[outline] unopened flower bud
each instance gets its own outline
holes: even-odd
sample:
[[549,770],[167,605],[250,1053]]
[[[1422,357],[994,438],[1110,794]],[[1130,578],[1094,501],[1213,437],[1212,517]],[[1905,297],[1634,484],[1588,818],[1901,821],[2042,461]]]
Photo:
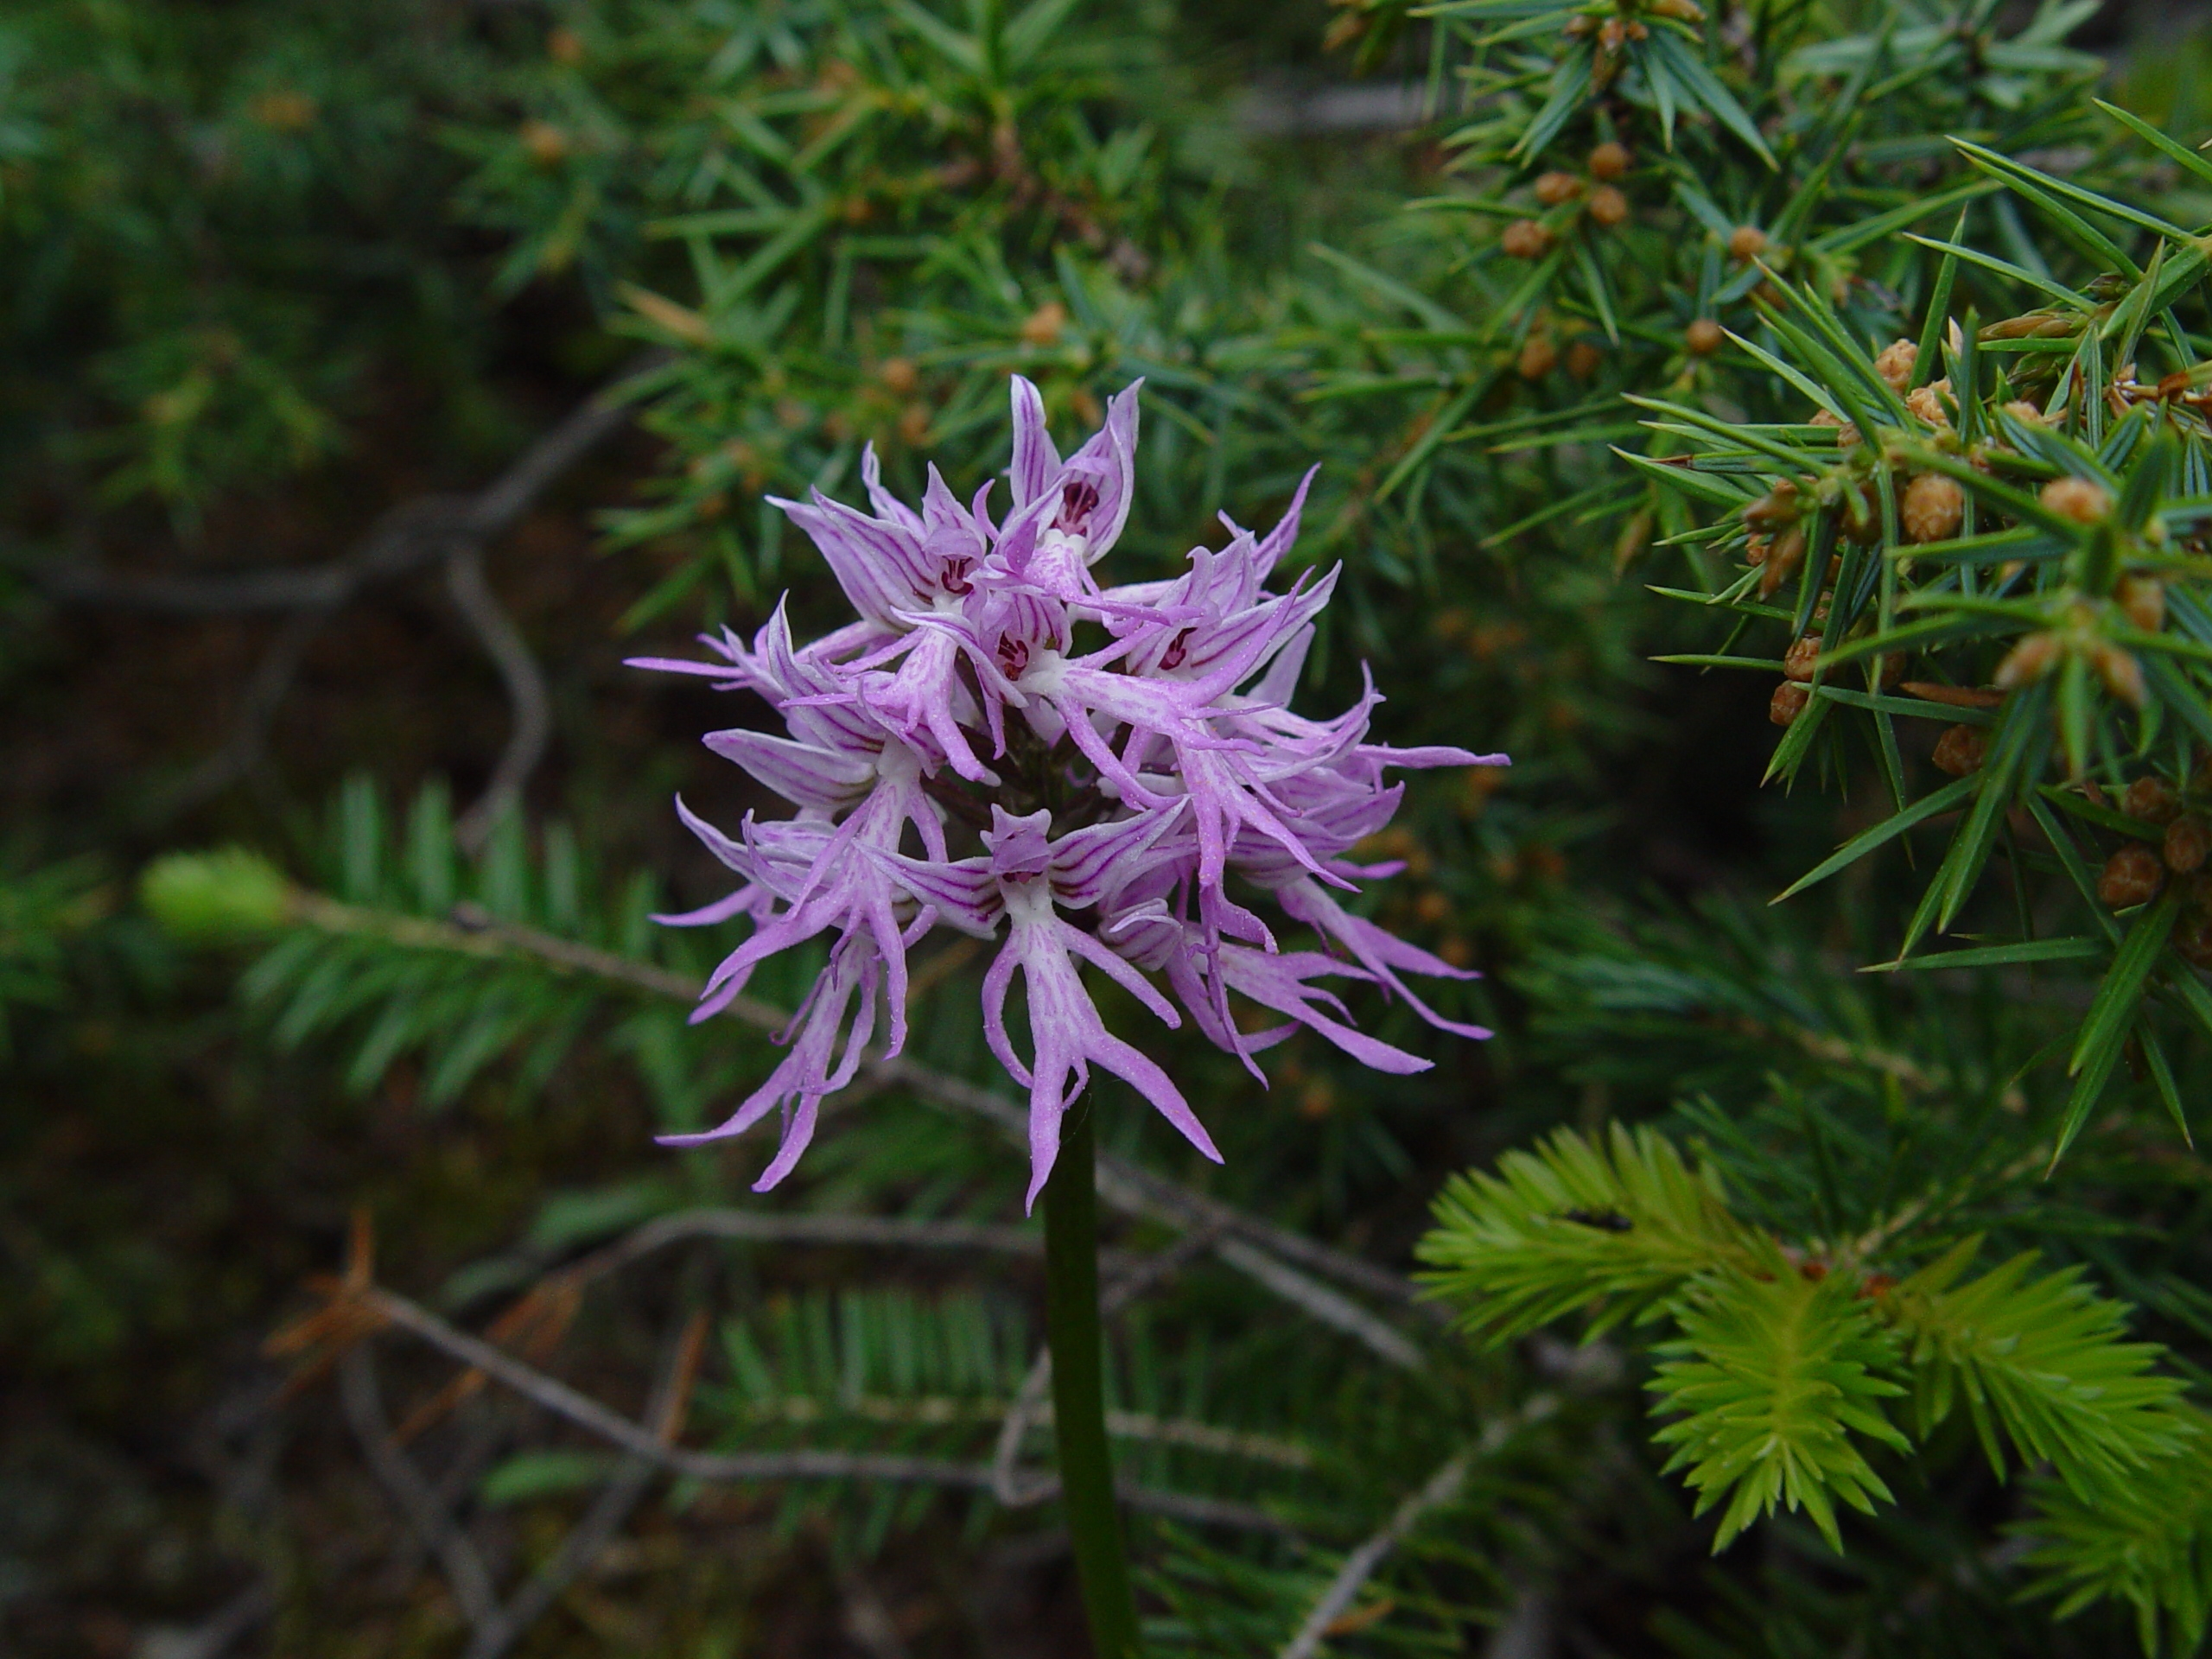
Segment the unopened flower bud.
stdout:
[[207,853],[167,855],[146,868],[139,880],[140,900],[165,932],[188,944],[219,944],[267,932],[282,925],[293,912],[293,888],[282,873],[264,858],[240,849],[232,848]]
[[1599,371],[1604,362],[1604,351],[1592,340],[1577,340],[1568,350],[1566,359],[1567,372],[1577,379],[1588,379]]
[[1586,164],[1592,176],[1602,181],[1611,181],[1624,176],[1630,168],[1632,158],[1625,147],[1616,142],[1606,142],[1596,146],[1588,156]]
[[2002,690],[2011,690],[2038,681],[2055,666],[2062,647],[2057,635],[2046,631],[2031,633],[2023,638],[1999,664],[1993,678],[1993,684]]
[[2130,842],[2113,853],[2104,866],[2097,883],[2097,898],[2109,908],[2117,910],[2130,908],[2155,898],[2163,887],[2165,872],[2158,855],[2142,842]]
[[1801,683],[1810,683],[1815,677],[1815,664],[1822,646],[1822,635],[1808,634],[1796,640],[1787,650],[1783,661],[1783,673],[1786,680]]
[[1611,228],[1624,222],[1630,216],[1630,206],[1624,194],[1612,185],[1600,185],[1592,192],[1586,205],[1586,211],[1592,221],[1603,228]]
[[2154,578],[2140,576],[2124,576],[2115,587],[2114,597],[2133,626],[2146,632],[2157,632],[2162,628],[2164,617],[2164,593],[2162,582]]
[[1551,340],[1542,334],[1532,334],[1523,343],[1518,356],[1516,365],[1517,372],[1522,379],[1537,380],[1549,373],[1557,362],[1558,353]]
[[879,367],[879,376],[884,386],[893,394],[902,397],[912,395],[918,383],[918,370],[913,359],[904,357],[893,357],[885,360]]
[[1763,563],[1759,588],[1762,598],[1770,597],[1802,565],[1806,550],[1806,540],[1802,530],[1793,526],[1783,533],[1771,543]]
[[1792,724],[1808,703],[1811,693],[1805,686],[1786,680],[1777,685],[1770,700],[1769,716],[1772,723],[1785,728]]
[[1535,259],[1548,251],[1553,242],[1553,233],[1538,220],[1521,219],[1508,225],[1501,233],[1500,246],[1508,256],[1516,258]]
[[1572,200],[1581,193],[1584,187],[1582,181],[1573,174],[1554,170],[1540,175],[1534,182],[1534,194],[1538,202],[1547,207],[1556,206]]
[[2091,525],[2102,518],[2110,507],[2108,493],[2092,480],[2067,475],[2045,483],[2039,494],[2042,504],[2052,512],[2081,524]]
[[2178,814],[2180,805],[2173,791],[2162,779],[2146,774],[2132,781],[2120,798],[2120,809],[2126,816],[2154,824],[2163,825],[2171,823]]
[[2132,652],[2107,642],[2101,642],[2091,650],[2091,662],[2111,694],[2139,709],[2145,700],[2146,690],[2140,663]]
[[1764,252],[1768,245],[1768,238],[1764,231],[1756,226],[1745,225],[1736,228],[1729,237],[1726,246],[1729,255],[1738,261],[1748,263]]
[[2031,402],[2018,399],[2010,401],[2001,406],[2001,411],[2024,423],[2039,426],[2044,423],[2045,418],[2043,411],[2039,406]]
[[1965,497],[1962,487],[1954,479],[1930,472],[1912,479],[1904,493],[1899,509],[1901,525],[1908,540],[1917,544],[1948,540],[1957,534],[1962,524]]
[[2162,845],[2162,857],[2167,868],[2177,874],[2190,874],[2203,865],[2209,849],[2207,828],[2202,820],[2192,816],[2178,817],[2167,827]]
[[1931,755],[1931,762],[1936,768],[1954,777],[1963,777],[1980,768],[1986,758],[1989,741],[1986,728],[1960,723],[1946,729],[1938,739]]
[[1689,352],[1700,357],[1709,356],[1719,351],[1726,342],[1726,332],[1720,324],[1711,318],[1701,317],[1691,321],[1685,332],[1685,341]]

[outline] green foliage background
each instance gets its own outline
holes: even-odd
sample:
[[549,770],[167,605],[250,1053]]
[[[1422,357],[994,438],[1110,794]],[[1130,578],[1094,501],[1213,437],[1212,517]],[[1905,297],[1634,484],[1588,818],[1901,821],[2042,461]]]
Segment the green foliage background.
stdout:
[[[2190,1136],[2211,1070],[2201,877],[2113,913],[2098,867],[2163,835],[2125,791],[2147,776],[2188,814],[2212,732],[2207,569],[2205,50],[2184,34],[2130,48],[2091,4],[1570,4],[1522,0],[1270,7],[1145,0],[621,0],[553,5],[27,3],[0,21],[0,791],[1,1630],[31,1653],[112,1651],[266,1584],[251,1641],[312,1653],[460,1651],[461,1617],[367,1483],[327,1383],[293,1392],[259,1348],[367,1214],[384,1281],[475,1329],[588,1249],[701,1206],[1006,1223],[1020,1170],[991,1136],[893,1087],[833,1116],[802,1174],[766,1205],[745,1194],[758,1149],[668,1154],[650,1135],[709,1121],[776,1051],[659,993],[718,952],[646,917],[718,893],[666,804],[750,804],[695,739],[747,712],[619,667],[705,626],[755,626],[786,589],[802,632],[836,619],[835,586],[765,497],[853,486],[865,442],[904,488],[933,460],[960,490],[1003,465],[1005,377],[1030,375],[1065,437],[1132,377],[1147,379],[1138,505],[1116,569],[1165,573],[1226,513],[1267,523],[1319,460],[1300,558],[1345,569],[1308,677],[1317,707],[1376,673],[1389,738],[1511,750],[1511,773],[1414,785],[1377,915],[1486,978],[1444,999],[1499,1034],[1472,1050],[1376,1004],[1362,1019],[1440,1066],[1385,1079],[1294,1041],[1265,1094],[1212,1052],[1166,1046],[1229,1158],[1204,1173],[1121,1099],[1100,1102],[1110,1151],[1425,1281],[1433,1300],[1377,1315],[1414,1362],[1296,1318],[1207,1257],[1116,1324],[1111,1379],[1125,1471],[1149,1484],[1263,1509],[1278,1532],[1133,1521],[1159,1650],[1278,1653],[1356,1547],[1457,1459],[1464,1477],[1417,1519],[1326,1637],[1328,1652],[1478,1651],[1497,1624],[1562,1653],[1741,1655],[2195,1651],[2212,1612],[2211,1190]],[[725,1242],[645,1265],[580,1303],[543,1363],[626,1401],[670,1322],[712,1314],[689,1434],[719,1449],[804,1446],[983,1457],[1037,1341],[1031,1265]],[[1040,1510],[867,1483],[696,1491],[676,1482],[638,1513],[622,1570],[581,1583],[518,1651],[830,1652],[855,1575],[886,1586],[910,1652],[1071,1652],[1073,1607]],[[636,415],[484,549],[490,586],[537,664],[553,740],[512,810],[471,819],[512,727],[515,678],[425,559],[364,578],[325,611],[251,596],[482,487],[575,406],[611,384]],[[606,1454],[486,1398],[419,1443],[494,1561],[528,1571],[613,1476]],[[916,1058],[984,1082],[970,960],[931,968]],[[1910,529],[1920,477],[1960,486],[1944,536]],[[1940,728],[1986,733],[1984,765],[1944,782]],[[2088,525],[2037,493],[2063,476],[2106,493]],[[428,1397],[448,1376],[417,1356],[392,1370],[394,1402]],[[1785,731],[1766,719],[1778,676],[1817,660]],[[814,969],[788,962],[753,987],[788,1007]],[[1919,348],[1902,385],[1876,359],[1897,339]]]

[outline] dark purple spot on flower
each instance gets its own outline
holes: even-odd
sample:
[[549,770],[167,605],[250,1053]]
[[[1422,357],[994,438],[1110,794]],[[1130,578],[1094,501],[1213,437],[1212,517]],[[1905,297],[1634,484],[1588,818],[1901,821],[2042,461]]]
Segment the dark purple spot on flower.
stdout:
[[1096,509],[1100,499],[1098,490],[1090,482],[1081,480],[1070,481],[1064,487],[1062,502],[1055,525],[1071,534],[1082,534],[1085,531],[1090,515]]
[[954,596],[965,595],[973,589],[967,575],[974,561],[965,557],[957,557],[945,560],[941,578],[941,585],[944,592]]
[[1186,659],[1188,643],[1194,630],[1186,627],[1176,635],[1160,658],[1159,666],[1162,671],[1169,671],[1180,667]]
[[1030,658],[1030,648],[1027,642],[1002,633],[997,646],[999,658],[1008,677],[1016,679],[1027,670]]

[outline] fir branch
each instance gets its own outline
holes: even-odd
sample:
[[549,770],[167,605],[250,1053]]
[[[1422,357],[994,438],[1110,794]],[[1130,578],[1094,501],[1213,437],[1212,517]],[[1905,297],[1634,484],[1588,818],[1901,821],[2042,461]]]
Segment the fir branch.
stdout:
[[1649,1315],[1694,1279],[1726,1268],[1751,1267],[1754,1236],[1727,1211],[1718,1179],[1709,1171],[1694,1173],[1671,1143],[1649,1128],[1615,1125],[1602,1145],[1561,1129],[1532,1153],[1507,1153],[1496,1175],[1472,1171],[1452,1179],[1435,1202],[1438,1227],[1423,1239],[1417,1255],[1433,1270],[1421,1276],[1436,1294],[1462,1305],[1457,1323],[1487,1344],[1501,1344],[1583,1307],[1599,1309],[1592,1335],[1625,1319]]
[[2100,1600],[2113,1600],[2133,1611],[2145,1654],[2186,1656],[2199,1650],[2212,1618],[2212,1421],[2192,1409],[2189,1441],[2183,1452],[2129,1472],[2124,1479],[2073,1484],[2051,1479],[2038,1484],[2037,1510],[2014,1530],[2030,1546],[2026,1558],[2037,1593],[2058,1599],[2056,1618],[2067,1619]]
[[1833,1500],[1868,1513],[1892,1496],[1852,1438],[1856,1433],[1904,1452],[1909,1442],[1885,1417],[1879,1402],[1904,1391],[1881,1374],[1894,1364],[1895,1344],[1872,1319],[1849,1281],[1839,1276],[1810,1277],[1775,1252],[1757,1274],[1730,1274],[1705,1281],[1677,1315],[1682,1336],[1656,1349],[1662,1357],[1650,1385],[1663,1411],[1684,1414],[1653,1437],[1676,1448],[1664,1471],[1685,1471],[1700,1515],[1726,1500],[1713,1548],[1721,1550],[1753,1520],[1783,1507],[1804,1510],[1833,1548],[1841,1549]]
[[2095,1294],[2076,1268],[2031,1277],[2035,1257],[2024,1254],[1967,1283],[1958,1282],[1979,1249],[1980,1239],[1967,1239],[1877,1299],[1879,1313],[1905,1343],[1913,1382],[1916,1433],[1924,1440],[1962,1400],[1993,1469],[2005,1471],[1999,1430],[2025,1465],[2048,1459],[2065,1481],[2085,1489],[2123,1484],[2148,1465],[2178,1455],[2190,1432],[2191,1420],[2177,1410],[2183,1384],[2152,1370],[2163,1351],[2157,1344],[2124,1341],[2126,1307]]

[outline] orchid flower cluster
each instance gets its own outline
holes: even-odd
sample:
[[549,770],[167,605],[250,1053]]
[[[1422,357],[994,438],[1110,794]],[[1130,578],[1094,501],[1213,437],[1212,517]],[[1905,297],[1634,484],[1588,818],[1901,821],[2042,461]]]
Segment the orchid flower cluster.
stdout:
[[[726,834],[677,802],[682,819],[743,883],[718,903],[661,921],[693,926],[749,917],[753,931],[713,972],[694,1019],[722,1011],[763,960],[829,933],[828,963],[783,1037],[790,1050],[767,1081],[717,1128],[663,1139],[681,1146],[732,1136],[779,1112],[783,1138],[755,1190],[780,1182],[810,1143],[821,1100],[852,1081],[880,1023],[889,1057],[907,1039],[907,951],[939,924],[1004,943],[982,981],[982,1016],[990,1050],[1029,1094],[1033,1206],[1056,1160],[1061,1120],[1096,1065],[1128,1081],[1209,1159],[1220,1154],[1174,1082],[1154,1059],[1109,1031],[1082,979],[1085,964],[1117,983],[1170,1028],[1189,1020],[1265,1082],[1253,1055],[1304,1026],[1374,1069],[1410,1074],[1432,1063],[1357,1031],[1324,977],[1374,982],[1440,1028],[1474,1039],[1490,1034],[1429,1008],[1400,976],[1471,976],[1346,910],[1337,896],[1402,867],[1348,862],[1351,849],[1389,823],[1403,793],[1386,768],[1507,764],[1454,747],[1398,748],[1366,741],[1375,688],[1333,721],[1302,718],[1287,705],[1337,575],[1303,573],[1281,594],[1263,587],[1294,542],[1311,471],[1278,525],[1261,537],[1227,519],[1228,545],[1195,549],[1175,579],[1102,588],[1092,569],[1120,535],[1131,508],[1138,385],[1112,398],[1103,429],[1065,461],[1055,452],[1037,388],[1015,377],[1007,516],[992,523],[989,480],[964,506],[931,466],[918,512],[887,493],[872,449],[861,467],[873,514],[824,498],[778,503],[826,558],[859,620],[799,648],[782,605],[749,646],[728,632],[704,640],[719,662],[639,661],[759,694],[780,715],[789,735],[733,728],[704,741],[798,810]],[[1230,887],[1231,874],[1331,948],[1290,950]],[[1025,1061],[1008,1033],[1005,1008],[1016,972],[1024,979],[1031,1052]],[[1232,1012],[1231,992],[1285,1019],[1247,1032]]]

